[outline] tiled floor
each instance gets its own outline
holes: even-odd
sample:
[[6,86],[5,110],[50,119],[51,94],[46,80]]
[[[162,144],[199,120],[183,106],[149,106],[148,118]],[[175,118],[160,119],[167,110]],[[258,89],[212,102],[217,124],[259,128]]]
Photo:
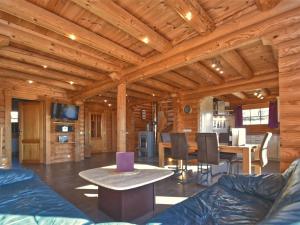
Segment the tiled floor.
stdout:
[[[37,172],[44,181],[56,191],[88,215],[92,219],[96,222],[112,221],[112,219],[107,216],[97,208],[97,187],[88,183],[79,177],[78,173],[83,170],[110,165],[115,163],[115,153],[102,153],[104,154],[95,155],[90,158],[80,162],[60,163],[47,166],[43,165],[25,165],[25,167],[30,168]],[[142,223],[149,218],[174,204],[183,200],[187,197],[192,195],[204,189],[206,187],[193,182],[186,184],[179,184],[173,177],[159,182],[156,185],[156,206],[154,214],[151,213],[135,220],[130,222],[138,223]],[[279,165],[275,162],[270,162],[263,172],[279,172]],[[138,163],[147,163],[157,165],[157,160],[151,161],[141,159],[137,159]],[[219,177],[215,177],[213,181],[214,183]]]

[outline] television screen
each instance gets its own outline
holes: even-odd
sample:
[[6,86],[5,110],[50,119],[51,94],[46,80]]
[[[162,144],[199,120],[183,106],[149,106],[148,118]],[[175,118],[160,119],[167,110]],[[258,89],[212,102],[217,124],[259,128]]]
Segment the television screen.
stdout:
[[78,120],[78,116],[79,108],[78,106],[65,104],[56,103],[52,103],[52,109],[51,118],[56,119],[73,120]]

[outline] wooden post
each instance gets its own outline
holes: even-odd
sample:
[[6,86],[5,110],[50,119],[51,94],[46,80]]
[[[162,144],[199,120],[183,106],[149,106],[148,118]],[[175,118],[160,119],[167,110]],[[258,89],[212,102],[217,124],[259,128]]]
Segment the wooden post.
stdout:
[[45,123],[45,140],[44,157],[44,163],[46,164],[50,164],[51,162],[51,100],[52,99],[46,98],[44,102],[45,111],[44,115],[45,120],[44,125]]
[[126,83],[121,83],[118,85],[117,92],[117,151],[120,152],[125,152],[126,150]]

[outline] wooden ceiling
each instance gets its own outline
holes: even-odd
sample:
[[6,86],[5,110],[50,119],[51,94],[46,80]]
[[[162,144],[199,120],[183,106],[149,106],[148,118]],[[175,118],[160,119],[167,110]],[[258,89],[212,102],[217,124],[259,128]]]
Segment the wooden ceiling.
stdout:
[[[268,87],[255,87],[253,82],[259,83],[265,81],[271,89],[277,84],[271,85],[271,80],[276,78],[278,71],[277,50],[260,37],[289,24],[298,22],[298,18],[293,20],[299,13],[300,2],[289,0],[236,0],[103,0],[99,1],[93,0],[1,0],[0,5],[0,79],[16,79],[44,84],[65,90],[75,100],[104,101],[105,96],[115,99],[116,86],[121,82],[127,82],[127,96],[134,100],[150,100],[168,96],[176,93],[187,97],[198,96],[208,93],[211,87],[229,88],[230,84],[243,85],[250,83],[249,90]],[[213,61],[220,62],[222,73],[212,68]],[[251,96],[246,92],[239,95]]]

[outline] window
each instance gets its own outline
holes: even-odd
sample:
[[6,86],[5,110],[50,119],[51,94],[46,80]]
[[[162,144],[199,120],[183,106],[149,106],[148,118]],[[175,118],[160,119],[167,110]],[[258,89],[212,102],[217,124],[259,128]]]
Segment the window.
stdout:
[[91,115],[91,138],[101,138],[101,114],[93,113]]
[[269,108],[258,108],[256,109],[247,109],[243,110],[243,125],[255,125],[264,124],[268,124],[269,114]]
[[11,123],[18,123],[18,111],[11,111]]

